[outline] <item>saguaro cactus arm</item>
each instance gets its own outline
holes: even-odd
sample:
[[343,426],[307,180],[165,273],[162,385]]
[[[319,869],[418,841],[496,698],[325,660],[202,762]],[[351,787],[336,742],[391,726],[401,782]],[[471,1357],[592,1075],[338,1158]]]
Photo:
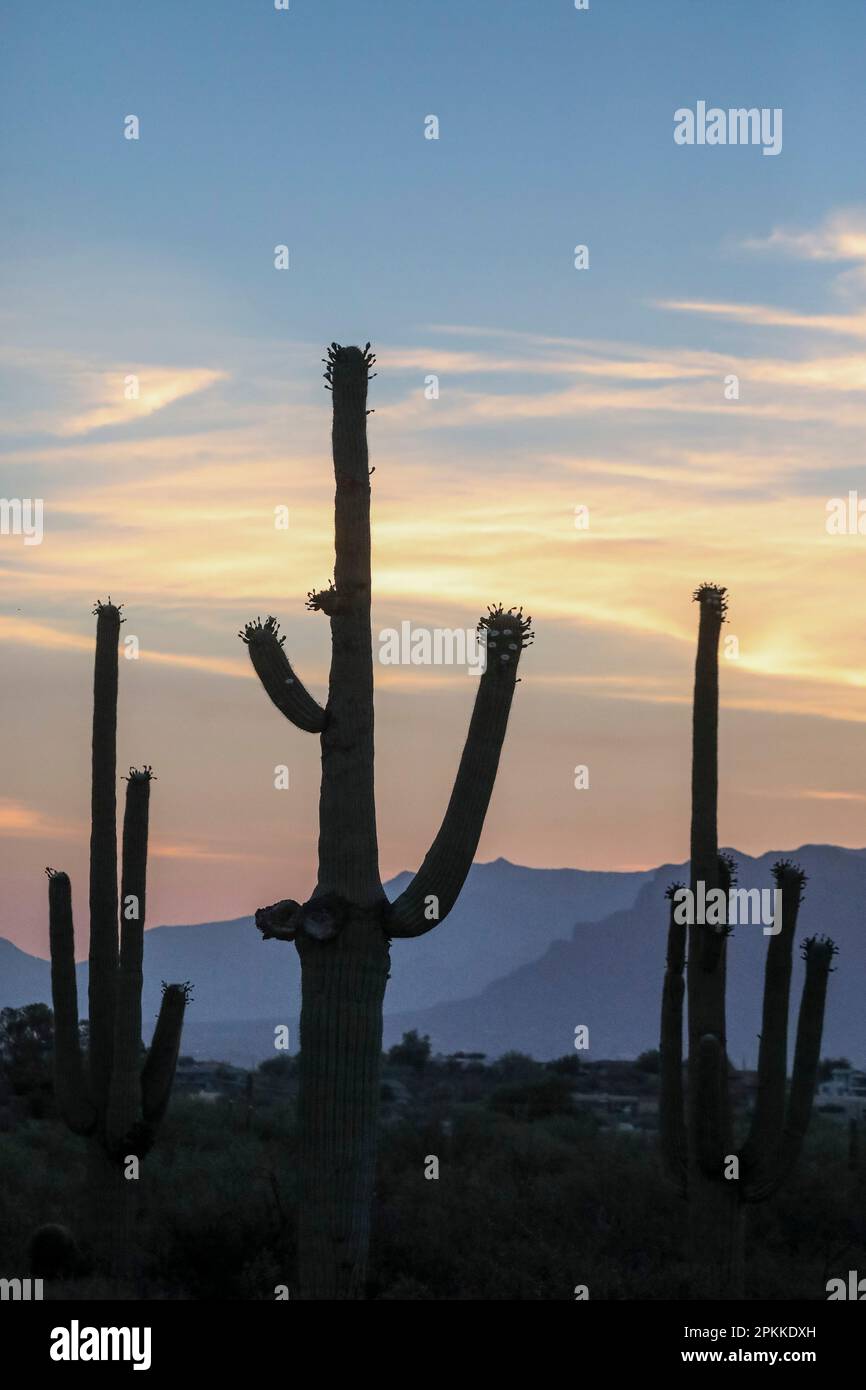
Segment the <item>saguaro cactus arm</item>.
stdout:
[[487,642],[487,662],[480,681],[466,742],[449,804],[441,827],[421,867],[403,893],[394,902],[388,915],[388,933],[393,937],[415,937],[430,931],[447,916],[459,895],[477,849],[496,776],[517,676],[521,650],[532,642],[531,619],[517,609],[504,610],[501,606],[491,609],[478,625]]
[[805,940],[802,947],[806,973],[800,1007],[792,1078],[786,1118],[780,1141],[771,1152],[759,1156],[758,1167],[746,1179],[743,1198],[751,1203],[763,1200],[773,1194],[793,1169],[798,1159],[811,1115],[817,1081],[828,978],[832,968],[832,960],[838,949],[829,938],[812,937]]
[[755,1107],[748,1137],[742,1149],[742,1161],[747,1173],[775,1153],[781,1139],[785,1118],[787,1066],[788,1019],[794,936],[806,877],[798,865],[782,859],[772,867],[776,888],[781,891],[781,914],[774,926],[780,928],[770,938],[766,957],[762,1019],[758,1064],[758,1086]]
[[706,1034],[699,1042],[697,1063],[692,1083],[696,1091],[696,1158],[706,1177],[717,1179],[721,1176],[723,1161],[728,1144],[727,1113],[727,1056],[721,1040],[713,1034]]
[[678,922],[675,895],[682,885],[675,883],[667,890],[670,907],[666,968],[663,989],[660,1048],[660,1084],[659,1115],[662,1154],[671,1176],[684,1193],[687,1180],[687,1148],[684,1105],[682,1052],[684,977],[686,930],[685,922]]
[[146,905],[146,876],[151,768],[132,769],[127,782],[122,847],[120,952],[118,971],[113,1062],[106,1132],[112,1148],[123,1147],[141,1117],[140,1065],[141,1061],[141,999],[143,983],[143,948]]
[[247,645],[251,662],[267,694],[278,709],[297,727],[305,732],[322,733],[326,722],[326,713],[297,677],[284,651],[285,636],[280,635],[278,621],[271,615],[263,624],[260,618],[247,624],[239,635]]
[[116,835],[116,756],[119,629],[122,621],[120,607],[109,602],[96,604],[93,611],[97,617],[92,746],[92,815],[90,848],[89,1057],[92,1097],[101,1116],[107,1108],[112,1063],[118,945],[117,852]]
[[690,846],[692,888],[701,879],[708,889],[716,886],[718,869],[717,797],[718,783],[718,647],[721,629],[727,607],[726,588],[703,583],[693,595],[700,608],[698,644],[695,669],[693,713],[692,807]]
[[164,985],[162,1000],[155,1030],[141,1076],[142,1107],[145,1124],[155,1127],[163,1117],[168,1105],[178,1057],[185,1009],[190,997],[190,984],[186,982]]
[[54,1008],[54,1044],[55,1094],[63,1118],[74,1133],[87,1136],[93,1132],[96,1121],[96,1111],[89,1097],[80,1045],[70,880],[66,873],[46,869],[49,879],[49,921],[52,997]]

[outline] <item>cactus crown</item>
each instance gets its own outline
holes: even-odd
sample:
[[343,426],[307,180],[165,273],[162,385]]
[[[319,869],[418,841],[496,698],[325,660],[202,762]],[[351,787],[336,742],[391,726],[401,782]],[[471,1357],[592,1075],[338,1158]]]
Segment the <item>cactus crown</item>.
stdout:
[[522,609],[513,607],[507,610],[500,604],[495,606],[489,605],[487,615],[482,616],[477,625],[477,632],[486,634],[486,644],[488,652],[495,652],[501,663],[517,662],[520,651],[532,643],[535,635],[530,626],[532,621],[530,616],[524,617]]
[[113,613],[117,615],[120,622],[126,621],[122,616],[123,604],[114,604],[109,596],[106,602],[99,600],[96,601],[91,611],[94,616],[98,616],[102,613]]
[[696,588],[693,594],[693,600],[699,603],[703,611],[711,611],[717,613],[722,621],[724,621],[728,606],[727,587],[705,582]]
[[833,968],[831,962],[834,956],[839,953],[839,949],[830,937],[816,935],[804,939],[801,945],[802,960],[831,972]]
[[[797,884],[801,891],[808,879],[808,875],[804,872],[799,864],[789,859],[784,858],[775,862],[772,868],[772,874],[777,886],[781,888],[786,884]],[[800,899],[802,902],[802,893]]]
[[329,581],[328,589],[318,591],[308,591],[305,607],[310,611],[320,611],[330,615],[335,609],[337,598],[337,591],[333,581]]
[[153,773],[151,765],[143,765],[140,769],[133,766],[130,767],[128,776],[123,779],[129,782],[137,782],[135,783],[149,782],[157,779]]
[[370,371],[376,360],[376,356],[371,350],[371,344],[367,342],[363,350],[352,346],[345,347],[333,341],[327,351],[326,357],[322,359],[326,369],[323,375],[327,384],[325,389],[332,390],[336,378],[337,385],[348,384],[354,378],[360,378],[363,370],[363,379],[368,381],[378,374]]
[[275,641],[282,646],[285,641],[285,635],[280,635],[280,622],[274,617],[269,615],[263,624],[260,617],[245,624],[244,628],[237,634],[246,645],[261,645]]
[[185,1003],[191,1002],[193,996],[192,992],[193,986],[190,981],[169,984],[163,980],[161,983],[161,991],[163,998],[169,993],[175,994],[182,993]]

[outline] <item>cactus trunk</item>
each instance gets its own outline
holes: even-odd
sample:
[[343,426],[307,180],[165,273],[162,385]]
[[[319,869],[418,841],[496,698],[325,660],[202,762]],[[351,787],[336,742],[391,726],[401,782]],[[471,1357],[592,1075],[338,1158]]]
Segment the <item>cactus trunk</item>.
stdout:
[[339,938],[333,942],[299,941],[302,969],[302,996],[299,1119],[299,1263],[303,1276],[299,1290],[300,1298],[340,1300],[363,1298],[375,1170],[382,1032],[382,1006],[388,970],[388,949],[379,923],[363,913],[349,917]]
[[128,1278],[134,1274],[136,1225],[140,1186],[138,1181],[126,1179],[122,1168],[107,1152],[101,1140],[95,1136],[88,1140],[86,1166],[88,1219],[91,1232],[93,1249],[102,1269],[116,1278]]
[[743,1298],[745,1269],[745,1213],[738,1185],[735,1181],[711,1181],[694,1171],[690,1177],[689,1226],[689,1259],[693,1297],[714,1301]]

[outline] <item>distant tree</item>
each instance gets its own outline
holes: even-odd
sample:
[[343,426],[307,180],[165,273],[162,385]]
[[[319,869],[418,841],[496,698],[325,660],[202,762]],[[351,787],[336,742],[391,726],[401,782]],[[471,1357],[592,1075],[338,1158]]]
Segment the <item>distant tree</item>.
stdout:
[[545,1063],[545,1070],[564,1076],[579,1076],[583,1071],[583,1064],[577,1054],[567,1054],[561,1057],[554,1059]]
[[415,1029],[403,1034],[401,1042],[395,1045],[388,1051],[387,1056],[388,1062],[394,1065],[406,1066],[420,1073],[424,1070],[430,1059],[432,1049],[429,1036],[425,1035],[421,1037]]
[[495,1069],[504,1080],[526,1080],[538,1076],[543,1070],[541,1064],[529,1055],[516,1051],[508,1051],[498,1058],[494,1065]]
[[852,1064],[848,1058],[841,1057],[839,1058],[830,1058],[822,1059],[819,1064],[818,1073],[818,1080],[822,1082],[831,1080],[833,1070],[851,1069]]
[[641,1053],[636,1060],[635,1065],[638,1070],[650,1074],[658,1074],[660,1069],[660,1054],[658,1049],[650,1049]]
[[296,1072],[296,1061],[286,1053],[280,1053],[275,1056],[260,1063],[258,1069],[259,1073],[271,1080],[278,1081],[290,1079]]
[[29,1115],[39,1119],[51,1110],[53,1091],[52,1059],[54,1039],[54,1023],[52,1010],[46,1004],[36,1003],[19,1009],[8,1007],[0,1011],[0,1071],[13,1094],[26,1100]]
[[542,1081],[517,1083],[497,1087],[490,1096],[489,1103],[493,1110],[517,1119],[531,1120],[571,1112],[573,1108],[572,1089],[569,1079],[564,1076],[547,1076]]

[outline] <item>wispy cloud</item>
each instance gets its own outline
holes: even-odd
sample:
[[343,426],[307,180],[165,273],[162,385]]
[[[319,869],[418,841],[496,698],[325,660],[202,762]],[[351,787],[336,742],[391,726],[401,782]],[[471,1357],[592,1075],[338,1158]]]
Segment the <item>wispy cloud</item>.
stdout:
[[204,391],[217,382],[225,379],[227,373],[208,369],[169,369],[144,365],[128,367],[124,370],[109,370],[82,376],[83,395],[90,397],[90,404],[82,411],[57,423],[57,433],[69,436],[87,434],[105,427],[129,423],[148,417],[185,397]]
[[656,306],[664,309],[725,319],[753,327],[785,327],[866,339],[866,313],[840,314],[813,314],[772,306],[731,302],[692,300],[660,300],[655,302]]
[[866,262],[866,209],[855,208],[835,211],[816,227],[808,230],[793,230],[786,228],[775,228],[766,238],[746,238],[742,244],[750,250],[785,255],[796,259],[835,262]]
[[10,798],[0,798],[0,834],[16,838],[66,837],[75,833],[76,827],[62,823],[51,817],[47,816],[38,808]]
[[[42,650],[62,650],[93,653],[94,645],[93,637],[34,621],[29,618],[0,615],[0,641],[12,645],[38,648]],[[182,668],[236,678],[253,678],[249,664],[240,660],[236,662],[197,654],[149,650],[146,646],[139,649],[139,655],[135,658],[143,663]],[[120,651],[125,655],[125,649],[121,643]]]
[[266,862],[267,856],[246,850],[242,851],[218,846],[208,846],[192,842],[167,842],[156,839],[149,844],[149,854],[158,859],[176,860],[195,862]]

